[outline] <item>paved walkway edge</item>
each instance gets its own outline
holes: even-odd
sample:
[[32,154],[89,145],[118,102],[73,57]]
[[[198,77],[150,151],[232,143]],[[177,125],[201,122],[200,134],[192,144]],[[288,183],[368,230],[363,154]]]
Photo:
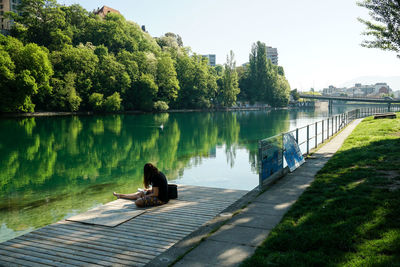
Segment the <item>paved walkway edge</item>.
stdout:
[[245,259],[253,254],[257,246],[263,242],[270,232],[280,221],[287,211],[304,191],[312,182],[317,173],[336,152],[362,119],[357,119],[352,122],[328,142],[320,147],[302,166],[292,173],[286,175],[271,185],[264,191],[260,193],[258,186],[222,212],[222,216],[218,216],[197,230],[146,265],[149,266],[237,266]]

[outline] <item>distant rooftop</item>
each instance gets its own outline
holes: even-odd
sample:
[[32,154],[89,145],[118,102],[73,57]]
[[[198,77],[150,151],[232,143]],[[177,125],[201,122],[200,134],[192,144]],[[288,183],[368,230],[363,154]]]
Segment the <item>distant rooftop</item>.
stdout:
[[98,9],[93,11],[94,14],[99,15],[99,16],[104,18],[108,13],[122,14],[117,10],[107,6],[103,6],[102,8],[98,8]]

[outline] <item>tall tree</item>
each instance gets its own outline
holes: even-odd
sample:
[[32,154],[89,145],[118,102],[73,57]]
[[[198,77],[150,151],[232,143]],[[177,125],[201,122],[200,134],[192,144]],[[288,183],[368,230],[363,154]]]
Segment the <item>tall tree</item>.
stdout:
[[221,104],[224,106],[229,107],[233,105],[236,101],[237,96],[240,92],[238,80],[238,75],[236,71],[236,63],[234,59],[234,55],[233,51],[230,51],[230,53],[227,57],[227,60],[224,66],[224,72],[222,80],[222,85]]
[[177,79],[177,75],[173,63],[173,61],[169,55],[164,52],[161,57],[158,59],[156,80],[158,84],[159,88],[157,96],[157,99],[161,100],[168,104],[170,101],[174,101],[177,98],[179,89],[179,82]]
[[272,90],[271,82],[268,76],[269,76],[271,67],[272,64],[267,59],[266,47],[265,43],[258,41],[257,43],[253,44],[250,55],[250,59],[249,66],[250,70],[249,74],[250,84],[249,96],[251,101],[254,102],[256,99],[261,100],[265,100],[267,103],[271,102]]
[[[362,2],[358,2],[358,5],[369,9],[372,21],[365,20],[360,18],[359,21],[366,25],[367,29],[364,35],[373,37],[373,40],[363,40],[362,46],[370,48],[377,48],[385,50],[394,51],[398,53],[400,52],[400,0],[363,0]],[[396,55],[400,58],[400,54]]]

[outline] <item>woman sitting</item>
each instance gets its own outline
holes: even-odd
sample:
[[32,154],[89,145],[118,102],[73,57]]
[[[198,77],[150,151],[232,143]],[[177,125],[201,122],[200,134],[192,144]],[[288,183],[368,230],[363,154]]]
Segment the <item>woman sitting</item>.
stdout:
[[[165,175],[157,169],[154,165],[150,163],[146,163],[144,166],[144,178],[143,182],[144,184],[145,190],[140,192],[129,194],[119,194],[115,192],[112,194],[118,198],[120,198],[136,200],[135,203],[138,207],[144,207],[155,206],[165,204],[169,201],[168,194],[168,183]],[[149,188],[150,184],[152,186],[150,190]]]

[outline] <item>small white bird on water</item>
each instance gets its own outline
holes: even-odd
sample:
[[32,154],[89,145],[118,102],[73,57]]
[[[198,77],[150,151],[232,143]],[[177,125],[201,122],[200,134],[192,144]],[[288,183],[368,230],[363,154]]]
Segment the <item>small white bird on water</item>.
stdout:
[[162,123],[159,127],[161,128],[162,131],[164,127],[164,126]]

